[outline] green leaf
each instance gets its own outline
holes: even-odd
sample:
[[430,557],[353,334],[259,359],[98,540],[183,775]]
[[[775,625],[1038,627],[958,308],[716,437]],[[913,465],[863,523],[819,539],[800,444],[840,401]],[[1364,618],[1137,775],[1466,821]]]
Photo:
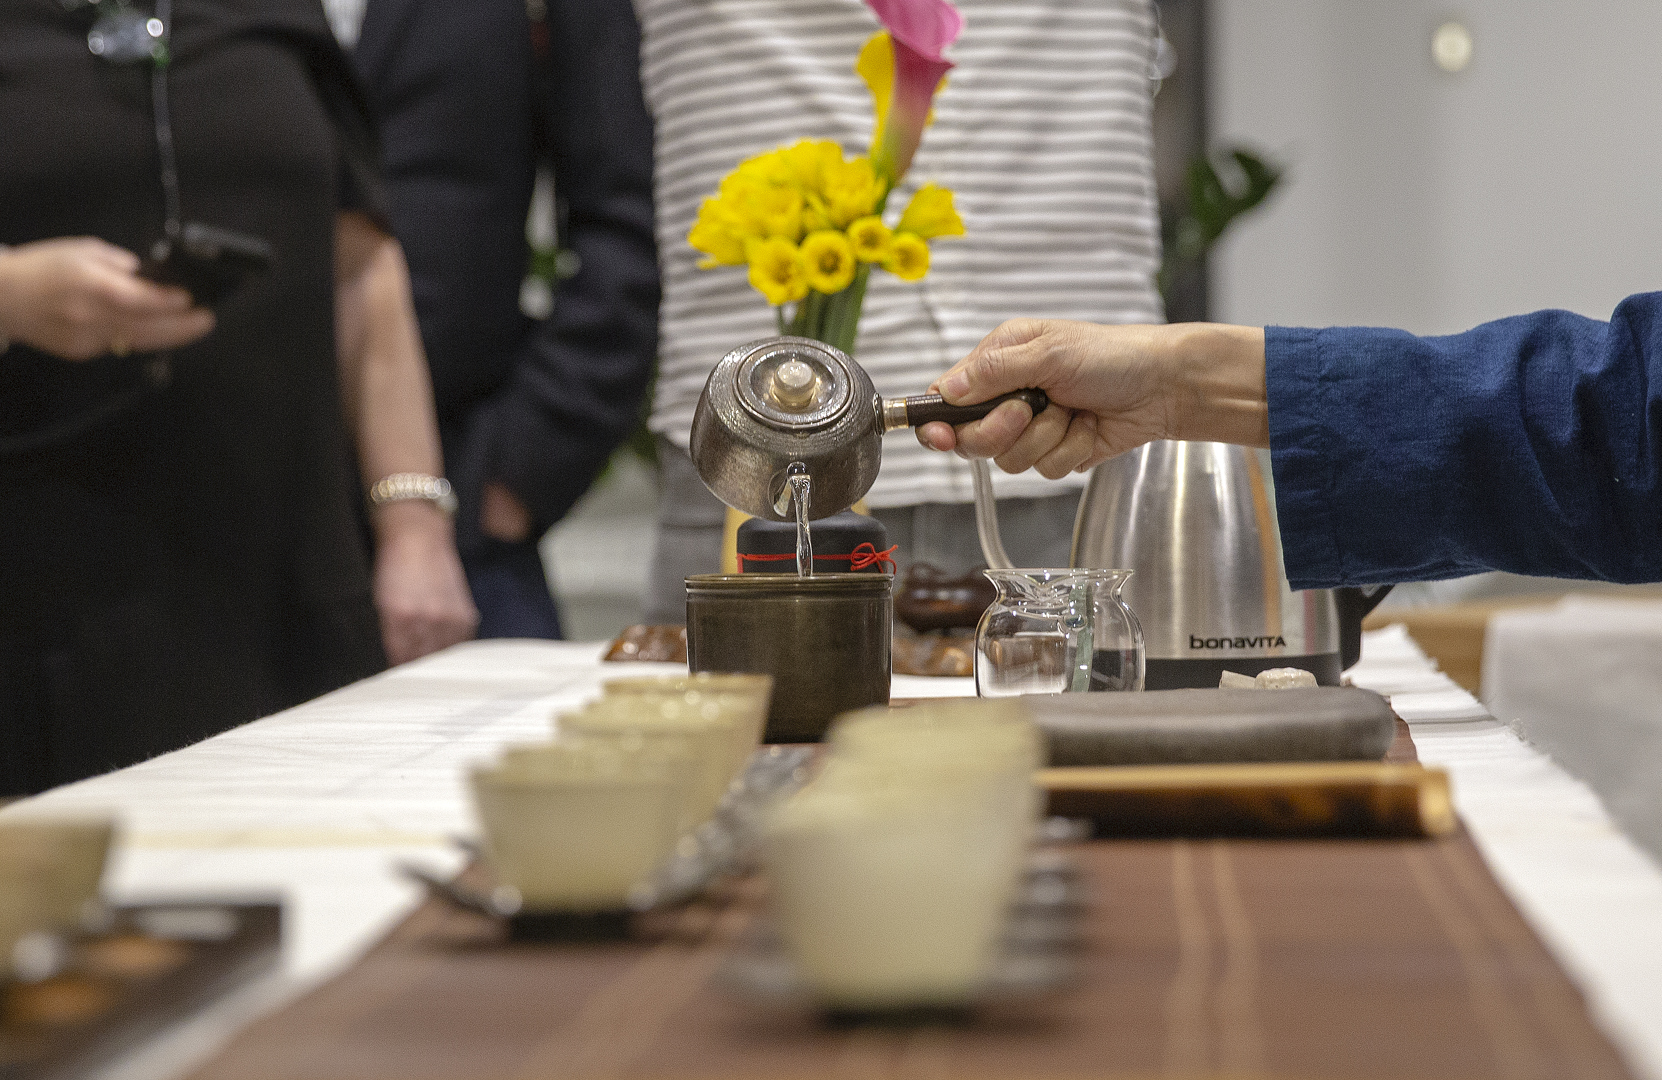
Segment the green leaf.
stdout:
[[1163,294],[1167,292],[1180,267],[1199,262],[1234,222],[1260,205],[1282,180],[1285,171],[1280,165],[1237,146],[1215,157],[1201,156],[1190,161],[1185,176],[1186,207],[1177,220],[1165,229],[1165,253],[1159,283]]

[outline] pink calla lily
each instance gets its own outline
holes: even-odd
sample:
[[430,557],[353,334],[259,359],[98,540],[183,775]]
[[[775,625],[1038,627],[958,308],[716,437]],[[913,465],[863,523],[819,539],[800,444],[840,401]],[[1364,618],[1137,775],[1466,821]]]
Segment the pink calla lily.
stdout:
[[944,49],[956,40],[963,28],[963,17],[953,4],[945,0],[866,0],[867,5],[894,38],[921,54],[939,61]]
[[[871,154],[874,167],[893,186],[909,168],[929,118],[933,96],[953,64],[941,54],[957,38],[963,27],[963,17],[949,0],[865,0],[886,30],[892,62],[891,73],[869,70],[884,59],[870,47],[861,55],[860,71],[876,96],[879,117]],[[888,73],[888,85],[879,85]]]

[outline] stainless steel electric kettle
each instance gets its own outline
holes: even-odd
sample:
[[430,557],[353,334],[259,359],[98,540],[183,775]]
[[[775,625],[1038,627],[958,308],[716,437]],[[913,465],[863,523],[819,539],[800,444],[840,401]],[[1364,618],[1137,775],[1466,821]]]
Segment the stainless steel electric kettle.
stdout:
[[880,467],[882,435],[888,431],[938,420],[957,425],[984,417],[1006,399],[1025,399],[1035,416],[1049,405],[1043,391],[1020,390],[974,406],[948,406],[936,393],[885,401],[876,392],[867,372],[840,350],[809,338],[779,336],[752,342],[730,352],[717,363],[695,408],[689,453],[705,485],[726,504],[752,516],[775,521],[792,519],[792,474],[812,477],[809,518],[820,519],[852,506],[870,489]]
[[[1259,451],[1223,443],[1159,441],[1097,465],[1080,502],[1070,561],[1076,567],[1135,570],[1122,594],[1142,624],[1146,651],[1146,690],[1217,686],[1224,670],[1250,675],[1272,667],[1293,666],[1311,671],[1322,685],[1338,685],[1342,671],[1360,658],[1361,620],[1391,588],[1292,591],[1285,575],[1271,478]],[[988,565],[1008,565],[999,544],[986,463],[975,462],[978,520]]]

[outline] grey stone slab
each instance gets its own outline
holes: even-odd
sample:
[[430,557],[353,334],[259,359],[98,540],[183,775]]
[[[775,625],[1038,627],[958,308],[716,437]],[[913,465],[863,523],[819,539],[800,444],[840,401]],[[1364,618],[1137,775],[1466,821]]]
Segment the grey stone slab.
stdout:
[[1395,718],[1384,696],[1356,687],[1313,687],[1281,690],[1233,689],[1186,689],[1129,693],[1094,693],[1034,695],[1024,698],[1046,739],[1051,766],[1294,761],[1378,760],[1386,754],[1395,736]]

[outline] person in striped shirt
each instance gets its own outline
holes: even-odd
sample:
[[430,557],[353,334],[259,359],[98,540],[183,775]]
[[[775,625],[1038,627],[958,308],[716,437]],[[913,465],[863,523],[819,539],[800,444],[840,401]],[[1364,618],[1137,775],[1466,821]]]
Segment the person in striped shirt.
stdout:
[[[854,353],[885,397],[920,393],[1001,322],[1017,315],[1122,324],[1164,321],[1155,281],[1161,251],[1152,161],[1150,61],[1156,27],[1149,0],[958,0],[966,28],[948,56],[957,63],[936,100],[934,122],[892,204],[903,205],[921,183],[936,182],[955,191],[967,235],[933,245],[932,271],[919,283],[873,275]],[[730,348],[775,333],[773,313],[748,284],[743,266],[701,271],[686,238],[700,205],[738,161],[800,139],[834,139],[850,152],[865,151],[872,125],[870,96],[853,70],[855,56],[879,25],[862,0],[636,0],[642,31],[642,80],[656,135],[656,214],[664,292],[660,318],[660,369],[649,425],[658,438],[664,478],[647,621],[682,622],[685,574],[718,570],[725,509],[701,484],[687,454],[692,413],[711,369]],[[911,438],[887,439],[882,470],[866,499],[906,562],[922,560],[956,572],[980,563],[966,462],[926,451]],[[1081,475],[1054,481],[1032,475],[995,477],[1008,548],[1026,565],[1066,565]]]

